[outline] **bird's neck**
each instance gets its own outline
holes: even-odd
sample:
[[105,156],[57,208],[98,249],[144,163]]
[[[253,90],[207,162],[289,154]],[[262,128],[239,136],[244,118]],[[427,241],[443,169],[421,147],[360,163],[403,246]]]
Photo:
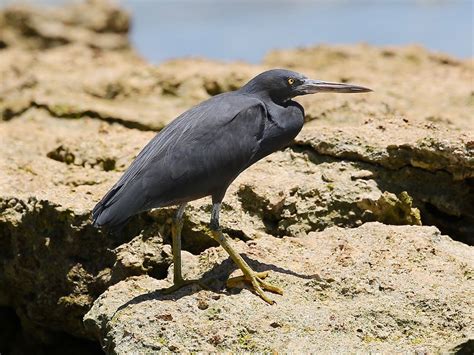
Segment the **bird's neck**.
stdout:
[[247,85],[243,87],[239,90],[241,93],[253,96],[259,99],[264,102],[270,102],[270,101],[275,104],[281,106],[286,107],[289,101],[291,101],[291,98],[287,98],[279,97],[277,94],[273,95],[267,90],[262,90],[257,87],[252,87],[247,84]]

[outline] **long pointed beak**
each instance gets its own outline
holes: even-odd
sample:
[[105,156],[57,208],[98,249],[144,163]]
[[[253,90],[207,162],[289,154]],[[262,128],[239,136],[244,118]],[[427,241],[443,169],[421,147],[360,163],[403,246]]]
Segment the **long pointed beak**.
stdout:
[[307,79],[297,88],[305,94],[311,94],[321,92],[351,93],[356,93],[371,92],[372,90],[368,88],[356,85],[350,84],[330,82],[315,80],[311,79]]

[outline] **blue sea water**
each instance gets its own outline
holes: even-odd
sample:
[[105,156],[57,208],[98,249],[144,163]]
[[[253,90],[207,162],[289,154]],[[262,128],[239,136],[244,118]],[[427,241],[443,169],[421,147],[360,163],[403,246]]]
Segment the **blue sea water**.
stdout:
[[[172,58],[192,56],[228,60],[242,60],[258,63],[268,51],[275,48],[289,48],[322,44],[343,44],[363,42],[378,45],[420,44],[432,50],[443,52],[462,58],[473,57],[474,15],[473,10],[474,0],[316,0],[312,1],[298,0],[193,0],[124,0],[118,1],[132,13],[133,19],[131,39],[138,51],[146,58],[153,62],[160,62]],[[29,0],[32,4],[54,4],[68,2],[67,0]],[[0,0],[0,4],[18,2],[14,0]]]

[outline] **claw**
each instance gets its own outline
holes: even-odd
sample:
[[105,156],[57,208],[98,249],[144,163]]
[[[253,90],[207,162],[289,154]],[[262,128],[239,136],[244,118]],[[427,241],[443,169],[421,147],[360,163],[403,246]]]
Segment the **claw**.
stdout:
[[236,287],[243,282],[246,282],[251,284],[254,291],[256,293],[265,301],[270,304],[276,303],[264,293],[264,290],[268,291],[282,295],[284,291],[280,288],[272,285],[263,281],[269,274],[268,270],[266,272],[251,273],[250,275],[244,275],[231,278],[226,282],[227,287],[231,288]]
[[[238,276],[227,279],[226,286],[230,288],[237,287],[244,282],[249,281],[251,280],[244,275],[240,275],[242,276]],[[264,279],[269,276],[269,272],[267,271],[263,272],[257,272],[253,275],[258,278],[260,279]]]
[[268,283],[264,282],[261,280],[257,278],[263,288],[264,289],[273,293],[274,293],[278,294],[283,295],[283,289],[281,289],[281,288]]

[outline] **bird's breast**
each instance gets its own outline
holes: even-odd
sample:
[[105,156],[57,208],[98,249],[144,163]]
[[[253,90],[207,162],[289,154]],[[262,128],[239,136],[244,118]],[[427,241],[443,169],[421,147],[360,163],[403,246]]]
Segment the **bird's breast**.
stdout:
[[287,107],[279,107],[269,110],[268,115],[267,138],[279,141],[283,144],[288,144],[299,133],[303,126],[304,120],[304,114],[300,106],[289,106]]
[[301,107],[299,106],[279,107],[267,109],[268,114],[263,135],[260,144],[260,150],[259,159],[273,152],[281,149],[290,144],[292,141],[302,129],[304,121],[304,113]]

